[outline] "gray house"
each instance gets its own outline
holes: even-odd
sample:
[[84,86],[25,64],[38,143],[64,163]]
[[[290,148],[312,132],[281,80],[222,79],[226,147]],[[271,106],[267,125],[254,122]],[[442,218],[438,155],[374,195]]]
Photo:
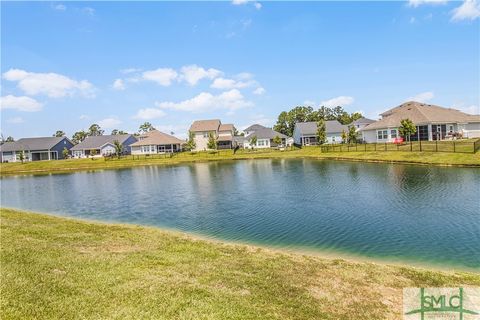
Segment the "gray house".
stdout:
[[[295,144],[305,146],[311,145],[315,145],[318,143],[317,138],[317,122],[302,122],[300,123],[296,123],[295,126],[293,136]],[[326,129],[327,143],[335,144],[342,142],[342,131],[348,132],[348,126],[342,124],[336,120],[329,120],[325,121]]]
[[22,151],[24,155],[24,161],[54,160],[59,159],[63,159],[63,151],[65,147],[68,151],[73,147],[73,143],[66,137],[41,137],[37,138],[23,138],[13,142],[7,142],[0,146],[0,158],[1,162],[15,162],[20,161],[20,155]]
[[[123,145],[123,154],[130,154],[131,150],[131,144],[137,141],[137,140],[134,136],[130,134],[124,135],[113,135],[91,136],[88,137],[83,141],[71,148],[72,155],[76,158],[83,158],[93,156],[97,156],[97,157],[110,155],[115,153],[115,149],[114,142],[117,141]],[[92,155],[92,150],[95,150],[95,155]]]

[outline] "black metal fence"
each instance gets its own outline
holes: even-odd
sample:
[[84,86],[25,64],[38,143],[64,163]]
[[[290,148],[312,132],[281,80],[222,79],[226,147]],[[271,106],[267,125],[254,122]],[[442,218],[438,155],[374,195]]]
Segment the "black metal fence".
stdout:
[[480,139],[476,140],[464,140],[442,141],[413,141],[400,144],[388,143],[380,143],[334,144],[321,146],[321,152],[343,152],[390,151],[430,152],[441,152],[464,153],[476,153],[480,148]]

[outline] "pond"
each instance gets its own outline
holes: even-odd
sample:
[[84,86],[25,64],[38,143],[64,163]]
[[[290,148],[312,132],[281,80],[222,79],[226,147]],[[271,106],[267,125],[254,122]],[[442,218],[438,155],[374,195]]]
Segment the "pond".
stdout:
[[91,219],[149,225],[175,229],[224,240],[264,245],[285,249],[316,252],[342,257],[351,256],[422,265],[480,270],[480,169],[456,168],[295,159],[286,160],[261,160],[202,163],[173,166],[149,166],[126,169],[37,176],[15,176],[1,179],[1,202],[2,206]]

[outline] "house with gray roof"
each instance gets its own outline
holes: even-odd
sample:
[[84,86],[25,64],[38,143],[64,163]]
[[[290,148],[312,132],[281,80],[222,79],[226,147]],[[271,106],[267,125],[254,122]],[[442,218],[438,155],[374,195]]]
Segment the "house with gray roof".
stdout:
[[[303,146],[316,145],[318,144],[317,133],[317,122],[300,122],[295,124],[293,136],[295,144]],[[335,144],[342,142],[342,132],[348,132],[348,126],[342,124],[336,120],[329,120],[325,121],[326,129],[326,133],[327,143]]]
[[349,126],[353,126],[357,129],[355,130],[358,131],[363,128],[370,124],[375,122],[375,120],[370,119],[363,117],[360,118],[352,122]]
[[[251,126],[244,130],[245,134],[242,140],[239,144],[245,148],[261,148],[282,147],[293,144],[293,140],[287,136],[272,129],[257,124]],[[250,140],[255,136],[257,140],[255,145],[251,146]],[[273,141],[277,137],[281,138],[281,143],[278,144]]]
[[115,154],[115,147],[114,142],[117,141],[123,145],[123,154],[130,154],[131,150],[130,145],[138,140],[131,134],[126,134],[124,135],[110,135],[92,136],[88,136],[85,140],[74,146],[71,149],[72,156],[75,158],[84,158],[94,156],[100,157]]
[[475,138],[480,137],[480,115],[473,115],[465,113],[455,109],[442,107],[413,101],[409,101],[387,111],[381,114],[381,119],[370,124],[359,130],[362,135],[363,140],[368,143],[378,142],[382,143],[387,142],[393,142],[400,137],[399,128],[403,119],[409,119],[415,124],[417,129],[415,134],[409,137],[411,141],[426,141],[450,139],[454,137]]
[[154,130],[138,137],[138,141],[135,142],[130,145],[131,149],[131,153],[135,155],[158,154],[178,152],[182,150],[182,146],[185,142],[172,135],[161,132],[157,130]]
[[13,142],[6,142],[0,146],[0,162],[15,162],[20,161],[20,155],[23,151],[25,161],[54,160],[63,159],[63,150],[65,149],[70,150],[74,144],[66,137],[40,137],[36,138],[23,138]]
[[209,120],[198,120],[193,122],[189,130],[193,134],[194,140],[196,145],[194,151],[208,150],[207,144],[208,146],[209,135],[212,134],[216,140],[218,149],[230,149],[235,147],[234,135],[235,129],[234,124],[222,124],[219,119],[213,119]]

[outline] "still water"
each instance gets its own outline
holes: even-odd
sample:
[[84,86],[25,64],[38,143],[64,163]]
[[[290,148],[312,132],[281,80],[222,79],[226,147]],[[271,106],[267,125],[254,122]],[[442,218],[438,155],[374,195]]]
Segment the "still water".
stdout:
[[3,206],[91,219],[150,225],[177,229],[220,239],[298,250],[316,251],[335,255],[356,256],[398,262],[476,269],[480,269],[480,170],[468,168],[443,168],[437,167],[307,160],[254,160],[250,161],[203,163],[173,166],[153,166],[128,169],[36,176],[7,177],[1,179],[1,205]]

